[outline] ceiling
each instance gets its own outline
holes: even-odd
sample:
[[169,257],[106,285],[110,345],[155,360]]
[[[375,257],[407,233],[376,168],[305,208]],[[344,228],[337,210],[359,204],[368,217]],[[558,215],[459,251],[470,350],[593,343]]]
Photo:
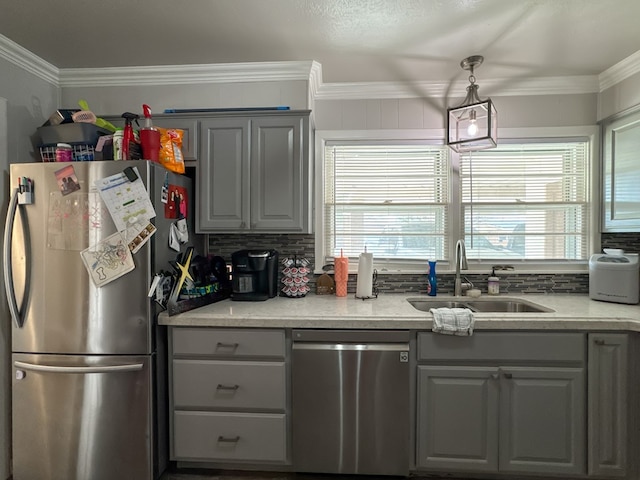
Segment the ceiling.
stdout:
[[323,79],[326,83],[349,82],[452,81],[467,75],[460,67],[460,61],[469,55],[482,54],[486,62],[475,72],[480,86],[483,78],[508,79],[566,76],[597,75],[640,50],[640,1],[636,0],[108,0],[40,0],[16,1],[3,1],[0,17],[0,33],[60,69],[130,66],[148,66],[315,60],[322,65]]

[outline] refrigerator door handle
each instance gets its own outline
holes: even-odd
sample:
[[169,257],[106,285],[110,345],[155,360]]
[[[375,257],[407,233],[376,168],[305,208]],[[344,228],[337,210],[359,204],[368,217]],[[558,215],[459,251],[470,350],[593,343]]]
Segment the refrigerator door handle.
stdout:
[[89,366],[77,367],[65,366],[43,365],[35,364],[19,361],[15,361],[13,366],[27,370],[42,372],[79,374],[96,373],[127,372],[139,371],[143,369],[143,363],[103,366]]
[[18,206],[18,199],[19,191],[16,187],[11,197],[5,223],[3,256],[4,270],[4,278],[6,294],[10,312],[17,328],[22,328],[23,322],[18,308],[13,279],[12,254],[11,242],[15,218]]

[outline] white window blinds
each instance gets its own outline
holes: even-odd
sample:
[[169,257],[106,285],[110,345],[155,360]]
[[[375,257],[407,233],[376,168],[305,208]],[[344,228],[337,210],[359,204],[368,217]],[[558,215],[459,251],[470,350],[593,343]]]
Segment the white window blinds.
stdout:
[[358,144],[336,145],[326,144],[325,149],[324,218],[324,256],[327,261],[344,251],[344,255],[354,258],[366,249],[373,254],[375,259],[445,259],[447,255],[448,214],[450,206],[450,171],[447,147],[428,145]]
[[564,143],[529,143],[521,145],[500,145],[495,149],[467,153],[461,156],[461,188],[464,230],[468,258],[507,260],[513,259],[534,260],[586,260],[588,255],[589,210],[588,141],[577,141]]

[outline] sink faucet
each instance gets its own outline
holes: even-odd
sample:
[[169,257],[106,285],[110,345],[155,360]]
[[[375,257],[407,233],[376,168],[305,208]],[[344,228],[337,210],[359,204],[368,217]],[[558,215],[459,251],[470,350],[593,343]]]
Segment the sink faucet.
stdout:
[[454,296],[461,296],[463,289],[470,288],[470,284],[465,283],[464,286],[461,280],[461,275],[460,271],[468,269],[468,265],[466,255],[466,249],[465,245],[464,240],[461,239],[457,241],[455,251],[455,273],[454,292]]

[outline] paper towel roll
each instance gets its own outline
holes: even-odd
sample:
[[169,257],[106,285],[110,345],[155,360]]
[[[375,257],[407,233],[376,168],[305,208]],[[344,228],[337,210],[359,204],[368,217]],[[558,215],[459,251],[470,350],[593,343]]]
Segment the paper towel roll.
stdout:
[[356,297],[363,298],[372,297],[373,291],[373,254],[365,252],[360,254],[358,264],[358,273],[357,280]]

